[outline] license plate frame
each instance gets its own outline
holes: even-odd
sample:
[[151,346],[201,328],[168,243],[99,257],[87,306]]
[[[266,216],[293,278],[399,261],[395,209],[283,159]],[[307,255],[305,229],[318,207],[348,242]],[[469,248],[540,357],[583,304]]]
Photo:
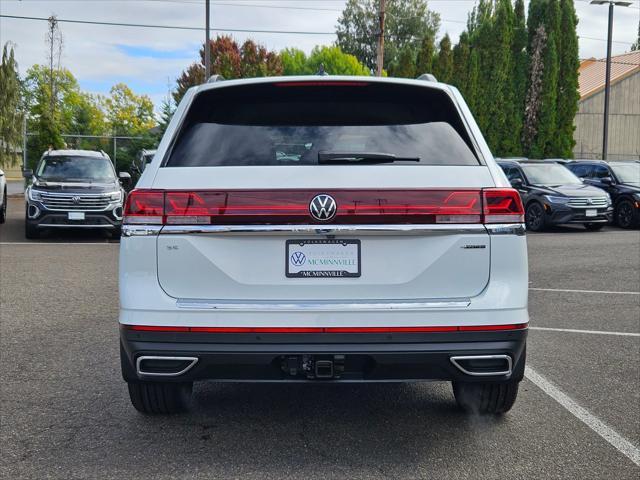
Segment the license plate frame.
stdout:
[[84,221],[86,218],[85,212],[73,211],[69,211],[68,214],[68,220],[77,221]]
[[[287,278],[356,278],[361,277],[362,266],[361,257],[361,241],[357,239],[305,239],[295,240],[291,239],[286,241],[285,246],[285,274]],[[314,252],[304,248],[310,245],[341,245],[345,248],[355,249],[355,255],[345,249],[347,260],[356,260],[355,269],[351,268],[345,270],[335,269],[299,270],[291,268],[293,262],[292,258],[293,252],[291,247],[296,245],[301,248],[297,251],[304,254],[306,259],[306,255]],[[293,265],[295,267],[304,265]],[[315,256],[311,254],[311,259]]]

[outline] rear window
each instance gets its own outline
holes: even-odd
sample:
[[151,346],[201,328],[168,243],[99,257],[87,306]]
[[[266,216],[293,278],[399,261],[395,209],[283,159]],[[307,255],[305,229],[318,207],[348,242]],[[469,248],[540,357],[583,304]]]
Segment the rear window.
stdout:
[[369,164],[373,163],[427,165],[479,165],[472,143],[452,101],[443,91],[421,87],[360,82],[345,85],[337,82],[293,83],[282,83],[220,88],[200,93],[195,99],[165,163],[168,167],[225,166],[305,165],[344,163]]

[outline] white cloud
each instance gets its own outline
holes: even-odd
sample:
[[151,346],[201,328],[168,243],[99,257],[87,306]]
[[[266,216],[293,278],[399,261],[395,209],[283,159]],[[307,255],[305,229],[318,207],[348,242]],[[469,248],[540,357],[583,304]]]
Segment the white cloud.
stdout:
[[[85,88],[98,92],[105,93],[113,82],[124,81],[131,84],[138,93],[148,93],[158,104],[167,88],[167,76],[173,81],[188,64],[197,59],[197,51],[205,34],[197,31],[122,27],[60,23],[65,42],[63,64],[73,72]],[[204,5],[202,0],[155,0],[74,0],[49,1],[41,0],[0,0],[0,14],[45,17],[54,14],[63,19],[74,19],[132,23],[196,26],[203,24]],[[245,0],[245,3],[288,6],[329,8],[334,11],[317,11],[212,5],[212,22],[213,27],[333,32],[344,0],[279,1]],[[0,23],[0,42],[11,41],[17,45],[16,51],[21,73],[25,72],[32,64],[45,62],[45,42],[46,22],[1,18]],[[578,32],[580,36],[599,38],[594,40],[584,38],[580,40],[580,57],[602,57],[606,55],[607,8],[590,5],[587,0],[576,0],[576,8],[579,18]],[[336,37],[324,35],[281,35],[261,33],[233,33],[234,38],[241,42],[249,37],[275,51],[292,45],[309,52],[316,44],[331,44]],[[440,35],[448,31],[454,42],[466,25],[446,20],[466,21],[468,12],[474,4],[473,0],[432,0],[429,7],[440,13],[443,20]],[[615,8],[614,39],[629,43],[613,45],[613,54],[625,52],[635,39],[640,13],[639,2],[635,1],[632,8]],[[122,49],[122,45],[159,51],[186,52],[184,57],[155,58],[151,56],[130,56]],[[217,0],[222,3],[242,3],[237,0]]]

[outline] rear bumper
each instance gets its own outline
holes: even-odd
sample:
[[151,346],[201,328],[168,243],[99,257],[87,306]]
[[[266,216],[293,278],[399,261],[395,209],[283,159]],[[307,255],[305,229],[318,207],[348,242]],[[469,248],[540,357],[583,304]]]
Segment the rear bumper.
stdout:
[[[308,381],[353,382],[416,381],[427,380],[480,381],[498,381],[521,380],[524,373],[526,329],[479,332],[398,333],[214,333],[134,331],[121,327],[121,344],[122,374],[126,381],[165,381],[186,382],[202,380],[249,382],[303,382]],[[145,368],[145,357],[169,357],[182,359],[169,368],[154,369],[151,362]],[[492,357],[497,363],[492,366],[479,365],[471,368],[466,360],[452,362],[452,357],[470,357]],[[316,376],[317,361],[331,368],[331,375],[323,377]],[[508,365],[509,373],[503,373]]]

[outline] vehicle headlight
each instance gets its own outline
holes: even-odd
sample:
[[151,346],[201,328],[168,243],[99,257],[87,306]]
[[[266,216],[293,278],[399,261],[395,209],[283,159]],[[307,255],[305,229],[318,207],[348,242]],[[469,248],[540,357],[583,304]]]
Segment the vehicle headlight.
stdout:
[[28,193],[29,199],[33,201],[42,201],[41,192],[32,188],[29,188]]
[[116,191],[118,192],[112,192],[110,195],[110,199],[112,202],[115,201],[120,201],[122,197],[122,195],[121,191]]
[[566,204],[571,199],[568,197],[563,197],[557,196],[545,195],[544,197],[547,201],[551,203],[562,204]]

